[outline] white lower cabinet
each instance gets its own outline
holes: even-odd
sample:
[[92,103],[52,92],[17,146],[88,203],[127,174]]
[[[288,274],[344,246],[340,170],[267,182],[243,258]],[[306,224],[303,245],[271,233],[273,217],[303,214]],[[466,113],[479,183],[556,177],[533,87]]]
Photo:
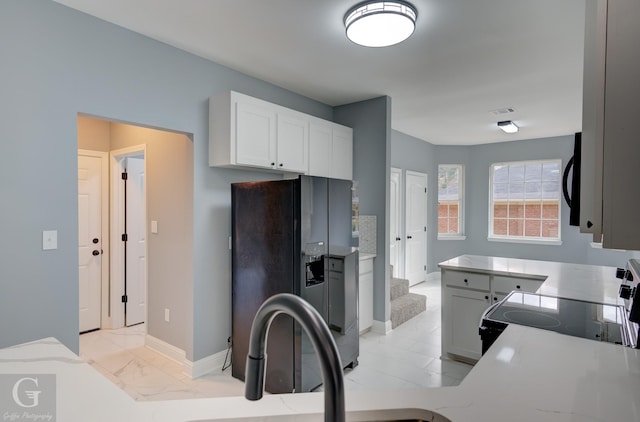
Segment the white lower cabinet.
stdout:
[[373,257],[361,259],[359,263],[359,330],[361,334],[369,330],[373,324]]
[[465,361],[476,361],[481,358],[482,344],[479,334],[479,326],[482,315],[490,305],[501,300],[512,291],[536,292],[542,284],[544,280],[531,278],[504,276],[485,273],[477,273],[462,271],[442,270],[442,356]]
[[478,324],[483,313],[490,304],[490,299],[489,292],[485,292],[459,288],[450,287],[446,289],[446,297],[445,302],[447,306],[443,306],[444,318],[448,321],[447,325],[443,323],[443,334],[446,338],[447,349],[447,353],[453,354],[475,360],[480,359],[482,348],[481,340],[478,334]]

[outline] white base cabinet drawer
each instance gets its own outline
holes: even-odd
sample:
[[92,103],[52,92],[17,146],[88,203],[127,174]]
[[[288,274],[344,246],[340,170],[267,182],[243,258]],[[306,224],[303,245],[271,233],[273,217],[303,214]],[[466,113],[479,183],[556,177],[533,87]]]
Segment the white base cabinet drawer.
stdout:
[[486,274],[444,270],[442,272],[442,281],[447,286],[466,288],[484,291],[490,291],[490,276]]
[[491,289],[495,292],[507,293],[516,290],[533,293],[539,289],[543,282],[542,280],[519,278],[500,276],[493,276],[491,283]]

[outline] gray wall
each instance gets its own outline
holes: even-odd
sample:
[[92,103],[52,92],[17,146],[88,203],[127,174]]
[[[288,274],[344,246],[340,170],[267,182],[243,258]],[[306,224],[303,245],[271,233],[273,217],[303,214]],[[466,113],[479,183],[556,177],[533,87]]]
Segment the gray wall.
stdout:
[[369,100],[337,107],[333,110],[335,121],[353,128],[353,148],[354,160],[353,179],[359,182],[360,213],[364,215],[377,215],[377,255],[374,261],[374,319],[383,322],[389,320],[389,273],[387,264],[389,253],[389,200],[390,178],[391,122],[391,99],[385,96]]
[[[561,233],[562,245],[544,245],[498,242],[488,241],[488,220],[489,170],[492,163],[508,161],[518,161],[542,159],[561,159],[563,168],[573,154],[573,136],[567,136],[471,146],[436,146],[393,130],[392,136],[391,164],[395,167],[426,172],[429,176],[429,191],[428,210],[429,226],[434,228],[429,235],[428,254],[428,268],[430,272],[437,271],[437,263],[462,254],[471,254],[545,260],[597,265],[623,266],[629,258],[640,256],[638,252],[615,251],[591,248],[591,236],[580,233],[577,227],[569,226],[569,208],[563,200],[561,212]],[[465,228],[466,240],[438,240],[435,231],[437,224],[437,164],[462,164],[465,168]]]
[[[392,130],[391,137],[391,148],[390,159],[391,167],[393,167],[405,170],[415,171],[427,174],[427,271],[432,272],[437,270],[432,249],[438,233],[435,229],[437,226],[437,167],[435,153],[435,147],[429,143],[395,130]],[[406,192],[402,189],[400,200],[404,203]],[[404,222],[404,217],[402,217],[402,231],[405,231]]]
[[[0,170],[3,182],[0,215],[3,226],[0,261],[0,347],[49,336],[56,337],[74,351],[78,351],[77,166],[77,114],[84,113],[122,122],[189,133],[193,141],[193,278],[184,282],[191,302],[187,304],[185,332],[187,358],[197,360],[224,349],[230,332],[230,260],[227,241],[230,230],[230,183],[235,181],[279,178],[273,174],[209,168],[208,163],[208,97],[222,91],[232,89],[326,119],[332,119],[333,109],[327,106],[47,0],[3,0],[0,4],[0,56],[3,62],[0,84]],[[42,230],[58,230],[58,250],[41,251]]]

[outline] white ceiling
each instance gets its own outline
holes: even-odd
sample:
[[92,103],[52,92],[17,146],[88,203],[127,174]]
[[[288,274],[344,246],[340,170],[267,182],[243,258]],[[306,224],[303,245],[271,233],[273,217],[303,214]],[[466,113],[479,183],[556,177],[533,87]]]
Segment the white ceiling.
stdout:
[[[465,145],[571,134],[581,129],[584,0],[412,0],[418,11],[417,27],[413,36],[403,43],[387,48],[367,48],[356,45],[346,39],[343,23],[344,13],[359,0],[54,0],[66,5],[332,106],[345,104],[384,95],[392,97],[392,128],[434,144]],[[495,126],[498,120],[513,120],[522,128],[518,134],[506,135]],[[510,107],[516,110],[512,115],[495,116],[490,111]]]

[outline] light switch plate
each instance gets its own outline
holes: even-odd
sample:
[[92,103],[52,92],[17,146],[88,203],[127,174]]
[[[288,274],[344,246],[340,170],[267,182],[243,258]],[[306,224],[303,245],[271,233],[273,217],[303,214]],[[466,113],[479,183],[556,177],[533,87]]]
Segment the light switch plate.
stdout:
[[50,250],[57,249],[57,230],[45,230],[47,231],[43,231],[42,244],[43,251],[44,250]]
[[158,232],[158,222],[154,220],[155,221],[151,221],[151,233],[153,234],[157,234]]

